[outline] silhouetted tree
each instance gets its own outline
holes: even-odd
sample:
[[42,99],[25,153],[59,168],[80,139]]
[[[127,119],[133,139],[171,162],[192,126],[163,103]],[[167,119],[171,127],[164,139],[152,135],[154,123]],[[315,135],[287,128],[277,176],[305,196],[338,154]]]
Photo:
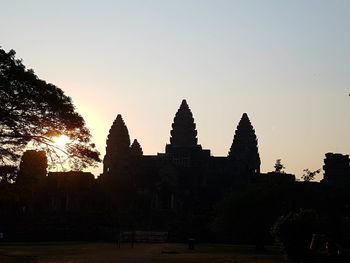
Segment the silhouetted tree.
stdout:
[[278,218],[272,229],[273,234],[282,242],[287,254],[292,261],[297,262],[303,262],[307,259],[309,251],[310,244],[312,239],[312,234],[316,232],[319,228],[320,220],[315,210],[302,210],[302,209],[296,212],[291,212],[285,215]]
[[303,176],[302,174],[302,179],[307,182],[314,180],[316,175],[320,173],[321,170],[320,169],[313,171],[308,170],[310,169],[305,169],[303,170],[304,172]]
[[277,159],[275,165],[274,164],[275,172],[278,173],[284,173],[285,166],[281,163],[281,159]]
[[16,166],[4,165],[5,166],[0,166],[0,182],[6,182],[11,183],[15,179],[17,172],[17,168]]
[[[17,162],[23,150],[30,142],[38,149],[45,150],[48,154],[52,163],[59,159],[60,152],[63,152],[68,158],[72,167],[79,168],[95,164],[99,159],[99,154],[94,145],[90,142],[91,136],[89,131],[85,126],[84,120],[76,111],[70,97],[66,96],[63,91],[54,85],[46,82],[38,78],[31,69],[26,69],[21,60],[15,58],[15,51],[11,50],[7,52],[0,48],[0,163],[7,164]],[[58,149],[52,138],[61,135],[67,135],[71,141],[66,149]]]
[[267,242],[271,242],[270,229],[279,215],[284,202],[283,197],[277,191],[284,191],[285,187],[263,187],[250,185],[249,187],[237,189],[225,197],[223,201],[219,203],[217,215],[213,224],[213,229],[220,241],[239,243],[246,243],[255,244],[257,249],[262,249]]

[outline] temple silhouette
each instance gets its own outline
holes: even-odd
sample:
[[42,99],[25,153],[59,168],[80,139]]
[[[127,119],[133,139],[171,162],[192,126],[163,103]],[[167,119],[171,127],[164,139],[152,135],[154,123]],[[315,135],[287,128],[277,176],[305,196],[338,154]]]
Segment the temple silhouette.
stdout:
[[159,209],[180,209],[188,204],[188,200],[192,200],[192,195],[197,196],[201,193],[208,196],[212,196],[212,201],[204,197],[200,200],[206,200],[206,204],[216,200],[234,185],[254,181],[260,174],[260,160],[257,139],[254,129],[246,113],[244,113],[238,125],[227,157],[216,157],[211,155],[210,150],[204,148],[198,143],[196,125],[191,110],[184,99],[174,117],[171,132],[170,143],[165,145],[165,152],[154,155],[143,155],[142,149],[136,138],[130,146],[130,140],[128,130],[121,116],[118,114],[112,125],[107,139],[106,154],[103,160],[103,172],[100,177],[101,183],[112,185],[129,185],[136,188],[138,192],[147,192],[151,207]]
[[[346,214],[350,214],[349,206],[350,166],[349,156],[337,153],[327,153],[324,162],[324,178],[319,182],[301,182],[296,180],[294,175],[275,171],[261,174],[257,135],[247,114],[243,113],[235,131],[227,156],[212,156],[210,150],[202,148],[198,141],[195,121],[186,100],[183,100],[175,115],[171,128],[169,143],[165,145],[165,152],[154,155],[145,155],[140,144],[136,139],[131,142],[127,127],[121,115],[117,116],[110,129],[106,142],[106,153],[103,160],[103,172],[96,178],[90,173],[76,171],[64,172],[48,172],[46,152],[30,150],[23,154],[15,183],[8,183],[6,179],[16,167],[0,167],[0,232],[5,234],[5,240],[100,240],[113,241],[123,239],[123,233],[139,232],[140,240],[184,241],[191,237],[204,241],[212,241],[261,244],[273,241],[269,231],[276,219],[287,212],[299,209],[315,209],[331,218]],[[159,236],[151,238],[143,233],[163,233]],[[233,216],[235,221],[225,220]]]

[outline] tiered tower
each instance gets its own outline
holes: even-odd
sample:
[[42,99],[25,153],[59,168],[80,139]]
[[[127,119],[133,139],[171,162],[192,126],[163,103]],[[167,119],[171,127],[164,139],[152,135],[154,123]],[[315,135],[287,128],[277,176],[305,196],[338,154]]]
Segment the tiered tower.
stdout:
[[195,147],[197,144],[197,135],[196,124],[194,123],[194,119],[191,111],[185,99],[184,99],[181,104],[175,116],[174,121],[172,125],[170,144],[174,147]]
[[129,159],[130,155],[130,139],[129,135],[128,130],[120,114],[118,114],[110,129],[109,134],[107,139],[106,154],[103,161],[103,166],[104,164],[103,171],[105,175],[111,173],[113,174],[118,172],[124,169],[128,164]]
[[206,158],[210,156],[210,150],[202,150],[202,147],[198,143],[196,125],[191,111],[185,99],[181,103],[180,107],[176,113],[172,126],[170,142],[171,143],[166,145],[166,156],[171,159],[173,164],[184,167],[191,167],[200,165],[201,162],[205,162]]
[[244,175],[251,176],[255,174],[260,173],[260,159],[258,151],[258,144],[256,135],[253,127],[246,113],[244,113],[237,127],[234,137],[233,142],[228,155],[230,162],[234,164],[236,171],[241,175],[246,176]]
[[136,157],[141,157],[143,155],[143,151],[141,147],[141,146],[137,140],[138,139],[135,139],[132,144],[130,148],[130,150],[131,156]]

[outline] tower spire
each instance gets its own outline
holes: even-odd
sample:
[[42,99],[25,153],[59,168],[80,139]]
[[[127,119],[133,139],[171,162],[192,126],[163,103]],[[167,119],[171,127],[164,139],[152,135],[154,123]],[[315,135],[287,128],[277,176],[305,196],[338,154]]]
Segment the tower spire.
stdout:
[[228,157],[237,163],[237,164],[244,172],[253,173],[255,172],[258,173],[260,172],[260,159],[258,151],[258,144],[256,135],[253,127],[248,117],[247,113],[244,113],[239,123],[235,132],[234,138],[229,152]]
[[128,130],[120,114],[118,114],[110,129],[106,144],[107,144],[106,149],[106,154],[103,161],[104,167],[104,173],[114,171],[120,168],[125,165],[129,156],[130,152],[130,139],[129,135]]
[[194,119],[191,111],[185,99],[183,99],[181,104],[174,118],[174,121],[172,125],[171,135],[170,142],[171,145],[177,147],[191,147],[197,145],[197,135],[196,124],[194,123]]
[[137,140],[138,139],[134,139],[134,140],[130,148],[131,151],[131,155],[134,157],[139,157],[143,155],[143,151],[140,144]]

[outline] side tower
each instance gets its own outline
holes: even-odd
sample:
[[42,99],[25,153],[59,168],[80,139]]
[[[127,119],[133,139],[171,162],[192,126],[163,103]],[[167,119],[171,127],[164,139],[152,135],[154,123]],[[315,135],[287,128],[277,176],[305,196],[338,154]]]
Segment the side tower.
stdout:
[[260,159],[258,151],[258,143],[255,131],[246,113],[244,113],[239,123],[235,132],[234,138],[228,156],[229,162],[233,165],[235,172],[240,177],[244,178],[249,179],[256,174],[260,174]]
[[137,140],[138,139],[134,139],[134,140],[130,148],[130,152],[132,157],[142,157],[143,155],[143,151],[141,147],[141,146]]
[[118,114],[110,129],[109,134],[107,138],[106,154],[103,161],[103,175],[119,173],[123,171],[127,168],[130,157],[130,139],[129,135],[128,130],[120,114]]
[[324,177],[322,181],[320,182],[324,183],[336,185],[348,185],[350,182],[350,162],[349,155],[345,155],[338,153],[326,153],[326,157],[324,160],[324,164],[323,168],[324,172]]
[[195,165],[202,159],[210,156],[210,150],[202,150],[202,147],[198,143],[196,125],[191,111],[185,99],[183,99],[181,104],[174,118],[172,126],[170,142],[171,143],[166,145],[166,156],[172,159],[173,163],[181,166],[188,167]]

